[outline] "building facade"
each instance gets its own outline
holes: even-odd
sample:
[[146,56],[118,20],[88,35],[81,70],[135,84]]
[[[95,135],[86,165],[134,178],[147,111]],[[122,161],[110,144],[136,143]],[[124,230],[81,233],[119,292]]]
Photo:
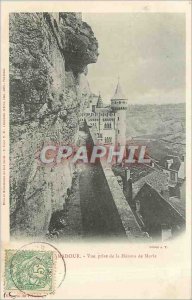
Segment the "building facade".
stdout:
[[119,80],[115,92],[115,93],[111,100],[111,105],[105,107],[100,93],[99,96],[92,95],[86,109],[81,117],[81,125],[86,118],[88,126],[94,127],[97,135],[97,138],[101,144],[126,145],[126,114],[128,103],[127,98],[123,95]]

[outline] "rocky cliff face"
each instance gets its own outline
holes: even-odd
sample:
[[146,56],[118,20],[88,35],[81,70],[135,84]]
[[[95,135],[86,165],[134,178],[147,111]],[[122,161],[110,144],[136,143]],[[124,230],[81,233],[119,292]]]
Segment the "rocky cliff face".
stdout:
[[69,164],[64,167],[62,165],[55,168],[45,168],[38,164],[35,153],[47,143],[53,143],[74,144],[78,136],[78,122],[80,114],[90,95],[89,85],[86,78],[88,64],[97,62],[98,53],[98,44],[91,29],[81,18],[81,14],[71,13],[16,13],[10,15],[10,211],[11,231],[13,235],[25,234],[29,236],[45,234],[48,227],[52,212],[63,207],[66,191],[71,185],[74,169]]

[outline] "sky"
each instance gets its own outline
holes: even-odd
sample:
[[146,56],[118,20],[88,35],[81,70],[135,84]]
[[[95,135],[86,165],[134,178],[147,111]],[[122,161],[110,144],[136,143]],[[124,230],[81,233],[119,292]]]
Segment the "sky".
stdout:
[[152,104],[177,103],[185,102],[185,15],[181,13],[111,13],[107,14],[99,13],[83,13],[83,20],[91,26],[99,45],[99,55],[97,63],[88,65],[88,78],[91,90],[98,95],[100,90],[104,102],[108,103],[113,96],[119,75],[122,88],[130,103],[135,104],[144,104],[148,103]]

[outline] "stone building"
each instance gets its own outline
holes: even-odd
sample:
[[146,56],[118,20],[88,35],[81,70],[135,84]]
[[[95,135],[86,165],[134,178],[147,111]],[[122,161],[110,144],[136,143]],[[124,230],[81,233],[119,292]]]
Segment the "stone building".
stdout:
[[138,217],[142,220],[146,232],[153,238],[159,238],[163,240],[166,240],[171,238],[184,230],[185,226],[185,203],[181,199],[175,198],[171,198],[165,199],[162,194],[161,194],[149,184],[145,183],[138,193],[134,199],[136,204],[137,203],[140,205],[137,208],[137,213]]
[[120,84],[119,79],[117,85],[114,95],[111,100],[111,105],[105,107],[100,94],[98,96],[92,95],[86,109],[83,113],[81,119],[82,123],[86,117],[88,126],[95,127],[97,134],[97,138],[102,144],[125,145],[126,143],[126,116],[127,106],[128,102],[126,97],[123,94]]
[[181,160],[179,156],[170,155],[166,155],[168,156],[163,157],[159,163],[162,168],[164,173],[167,175],[169,183],[169,186],[175,188],[175,186],[179,183],[183,182],[183,181],[185,178],[185,157],[183,156]]
[[[120,170],[118,166],[113,167],[115,175],[122,178],[123,186],[123,191],[127,201],[130,206],[135,217],[138,223],[144,232],[147,232],[150,237],[155,240],[161,239],[163,241],[173,238],[185,230],[186,211],[185,188],[185,180],[180,179],[180,180],[174,188],[169,185],[169,178],[162,168],[161,168],[138,165],[130,169],[126,168]],[[175,188],[178,187],[178,190]]]

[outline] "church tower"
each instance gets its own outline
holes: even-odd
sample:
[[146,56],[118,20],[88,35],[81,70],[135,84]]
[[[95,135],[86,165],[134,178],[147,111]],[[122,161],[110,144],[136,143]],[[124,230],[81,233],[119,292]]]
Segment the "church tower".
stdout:
[[103,103],[100,92],[99,91],[99,95],[96,107],[99,108],[103,108],[104,104],[103,106]]
[[116,144],[119,145],[125,145],[126,143],[126,113],[128,104],[128,100],[123,94],[120,84],[119,79],[118,80],[117,86],[115,92],[115,93],[111,100],[111,107],[114,113],[115,111],[116,115]]

